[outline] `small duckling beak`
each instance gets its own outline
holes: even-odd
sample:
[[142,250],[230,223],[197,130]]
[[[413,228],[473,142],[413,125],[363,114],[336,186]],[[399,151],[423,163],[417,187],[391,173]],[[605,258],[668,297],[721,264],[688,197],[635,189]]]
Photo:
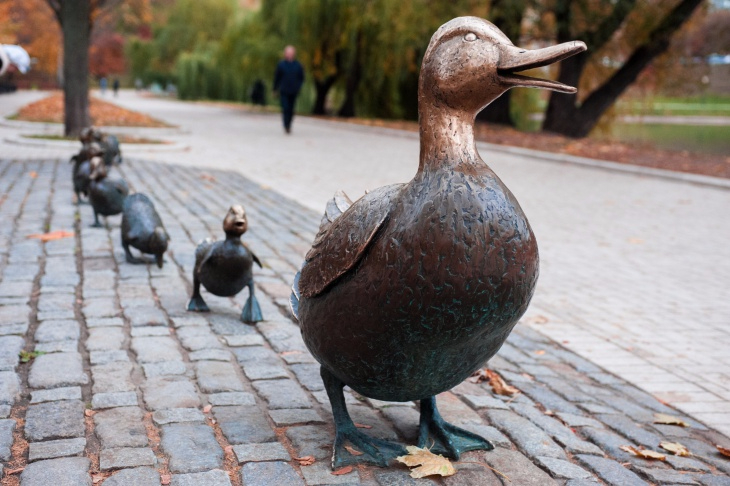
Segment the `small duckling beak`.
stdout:
[[502,44],[498,46],[500,50],[500,58],[497,68],[498,75],[502,81],[511,86],[542,88],[565,93],[575,93],[578,89],[556,81],[534,78],[514,73],[549,65],[585,51],[587,48],[584,42],[574,41],[540,49],[530,50],[522,49],[512,45]]

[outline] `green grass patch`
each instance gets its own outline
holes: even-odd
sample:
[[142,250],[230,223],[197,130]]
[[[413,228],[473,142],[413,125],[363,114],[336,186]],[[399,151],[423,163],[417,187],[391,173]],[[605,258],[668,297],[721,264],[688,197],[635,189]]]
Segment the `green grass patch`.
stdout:
[[706,126],[684,125],[654,124],[635,124],[613,123],[609,134],[596,136],[596,138],[609,139],[624,142],[647,142],[661,149],[710,153],[722,155],[730,155],[730,126]]

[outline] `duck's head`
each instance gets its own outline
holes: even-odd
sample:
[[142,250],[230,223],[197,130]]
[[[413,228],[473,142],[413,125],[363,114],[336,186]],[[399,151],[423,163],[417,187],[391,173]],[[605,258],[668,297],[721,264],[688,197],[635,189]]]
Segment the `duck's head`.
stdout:
[[103,160],[99,155],[93,156],[90,160],[90,173],[89,178],[94,181],[103,180],[107,175],[107,170]]
[[223,222],[223,229],[227,235],[240,236],[246,232],[248,224],[244,208],[240,205],[231,206]]
[[169,237],[163,227],[157,226],[154,231],[151,239],[150,240],[150,248],[155,256],[156,263],[159,268],[163,268],[164,260],[163,256],[168,246]]
[[515,73],[551,64],[586,50],[586,45],[579,41],[565,43],[541,49],[529,50],[517,47],[492,23],[477,17],[458,17],[444,24],[433,35],[424,57],[419,82],[419,103],[433,103],[476,114],[505,91],[513,87],[528,87],[548,89],[565,93],[576,93],[576,88],[554,81],[523,76]]

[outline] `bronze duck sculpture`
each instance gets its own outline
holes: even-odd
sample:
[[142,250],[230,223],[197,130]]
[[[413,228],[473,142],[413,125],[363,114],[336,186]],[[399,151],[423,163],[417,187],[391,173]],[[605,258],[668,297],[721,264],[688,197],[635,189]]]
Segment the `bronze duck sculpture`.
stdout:
[[263,320],[261,309],[255,295],[255,289],[252,270],[254,262],[262,267],[261,261],[241,240],[241,236],[247,231],[248,223],[244,208],[238,204],[230,208],[223,221],[223,227],[226,237],[224,241],[215,241],[210,238],[202,241],[198,246],[195,253],[196,260],[193,272],[193,293],[187,307],[188,311],[208,312],[209,308],[200,294],[200,288],[201,284],[211,293],[217,296],[228,297],[238,294],[245,286],[249,288],[249,296],[242,310],[241,319],[244,323],[252,324]]
[[[514,196],[480,157],[475,146],[473,127],[476,114],[508,89],[515,86],[545,88],[572,94],[576,89],[557,82],[523,76],[514,73],[547,65],[586,50],[583,42],[572,42],[535,50],[519,49],[491,23],[476,17],[460,17],[447,22],[434,33],[424,57],[419,79],[420,164],[411,182],[380,187],[352,203],[341,193],[330,201],[317,236],[294,283],[291,303],[307,347],[321,365],[321,375],[332,406],[336,430],[332,468],[355,463],[385,465],[406,450],[400,445],[369,437],[355,427],[348,413],[343,394],[344,384],[364,396],[387,401],[420,401],[419,445],[457,460],[463,451],[494,448],[486,439],[444,421],[437,410],[435,396],[461,383],[497,352],[529,304],[538,276],[538,248],[528,221]],[[349,442],[363,454],[354,456],[343,447]]]
[[89,201],[93,209],[95,222],[91,227],[101,227],[99,220],[99,215],[108,216],[120,214],[123,210],[123,203],[129,192],[128,184],[121,178],[112,178],[107,176],[107,169],[101,157],[96,156],[91,159],[90,164],[91,171],[90,175],[89,196]]
[[90,182],[91,167],[90,160],[94,157],[101,156],[103,153],[100,146],[95,143],[84,143],[79,153],[73,156],[70,161],[73,165],[72,172],[72,180],[76,197],[76,204],[80,203],[82,194],[87,198]]
[[143,253],[154,255],[158,267],[163,268],[163,255],[167,250],[169,237],[164,228],[162,221],[149,197],[141,193],[136,193],[126,197],[123,204],[121,231],[121,239],[127,263],[149,263],[145,259],[134,257],[129,249],[130,245]]

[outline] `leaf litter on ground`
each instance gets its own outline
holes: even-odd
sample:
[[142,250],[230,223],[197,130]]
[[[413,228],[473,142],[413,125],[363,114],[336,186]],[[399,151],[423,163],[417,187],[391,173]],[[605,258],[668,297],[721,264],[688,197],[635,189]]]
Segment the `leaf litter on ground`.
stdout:
[[473,374],[470,380],[474,383],[478,383],[486,381],[488,382],[494,392],[499,395],[508,396],[516,395],[520,393],[519,389],[506,383],[502,377],[496,372],[487,368],[479,370]]
[[452,464],[448,459],[441,455],[433,454],[430,450],[414,446],[406,446],[407,455],[397,457],[396,460],[412,468],[410,476],[415,479],[433,475],[448,476],[454,475],[456,471]]
[[673,453],[674,455],[678,456],[687,457],[692,455],[688,449],[683,445],[679,443],[675,442],[669,442],[663,441],[658,445],[663,449]]
[[727,457],[730,457],[730,447],[725,447],[718,444],[717,443],[716,447],[719,452],[723,455]]
[[620,447],[621,450],[628,452],[638,457],[651,460],[655,460],[666,461],[666,455],[658,452],[646,449],[642,447],[638,447],[627,445],[625,445]]
[[679,417],[661,413],[654,413],[654,423],[656,424],[671,425],[675,425],[685,427],[690,427],[690,425]]

